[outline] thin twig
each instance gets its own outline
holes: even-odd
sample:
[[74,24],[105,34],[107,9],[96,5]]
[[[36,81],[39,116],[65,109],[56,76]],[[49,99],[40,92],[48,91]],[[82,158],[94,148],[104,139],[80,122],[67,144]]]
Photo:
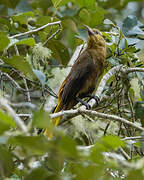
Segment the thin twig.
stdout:
[[13,103],[10,102],[10,105],[17,108],[25,108],[25,107],[35,110],[36,109],[36,105],[29,102]]
[[121,140],[126,140],[124,141],[128,140],[132,140],[141,139],[143,137],[139,136],[134,136],[136,137],[126,137]]
[[43,44],[44,47],[48,42],[50,39],[51,39],[62,30],[61,23],[58,24],[59,26],[58,30],[53,33]]
[[39,31],[49,26],[58,25],[62,24],[61,23],[61,21],[57,21],[57,22],[48,23],[43,26],[40,27],[26,32],[17,34],[10,37],[8,38],[12,39],[15,38],[29,34],[31,34]]
[[132,158],[122,149],[124,148],[119,148],[120,151],[127,160],[130,160]]
[[23,78],[24,83],[27,93],[28,102],[31,102],[30,92],[28,88],[27,82],[25,78]]
[[[2,73],[1,71],[1,76],[6,76],[11,82],[15,87],[16,89],[23,92],[27,92],[27,90],[21,87],[20,86],[13,78],[6,73]],[[28,90],[30,91],[34,91],[34,89],[30,89],[32,90]]]

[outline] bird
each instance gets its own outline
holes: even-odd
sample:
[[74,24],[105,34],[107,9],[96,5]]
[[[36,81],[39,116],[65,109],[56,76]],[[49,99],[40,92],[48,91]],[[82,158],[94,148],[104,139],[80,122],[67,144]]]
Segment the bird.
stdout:
[[[102,33],[97,29],[93,29],[86,25],[84,25],[88,33],[87,43],[87,47],[85,49],[79,56],[74,63],[68,75],[63,82],[60,87],[58,93],[58,100],[57,105],[54,111],[54,113],[60,112],[60,111],[64,110],[68,110],[72,108],[79,102],[84,105],[85,105],[87,109],[90,109],[90,106],[86,102],[82,100],[83,98],[88,97],[95,98],[96,101],[98,101],[98,97],[93,96],[92,94],[94,91],[104,71],[104,66],[106,58],[106,43],[103,37],[102,38]],[[56,127],[60,123],[61,117],[58,117],[53,119],[53,123],[54,123]],[[47,130],[46,128],[45,133],[47,136],[51,136],[48,129]]]

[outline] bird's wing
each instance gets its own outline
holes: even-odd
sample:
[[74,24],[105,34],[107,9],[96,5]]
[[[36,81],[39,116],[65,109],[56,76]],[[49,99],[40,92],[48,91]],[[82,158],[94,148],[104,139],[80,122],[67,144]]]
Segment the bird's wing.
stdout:
[[74,64],[69,74],[63,83],[60,89],[59,93],[61,101],[63,105],[67,105],[71,100],[75,99],[76,96],[81,89],[84,85],[86,81],[92,72],[94,68],[94,63],[91,55],[88,51],[84,51],[79,57]]

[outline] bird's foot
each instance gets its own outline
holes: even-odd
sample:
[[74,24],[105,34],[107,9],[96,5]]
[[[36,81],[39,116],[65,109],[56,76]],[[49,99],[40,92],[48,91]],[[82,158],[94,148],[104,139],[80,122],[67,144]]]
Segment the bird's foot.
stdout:
[[96,105],[98,105],[100,101],[100,98],[97,96],[90,94],[87,96],[90,97],[90,100],[93,99],[96,101]]
[[80,102],[81,104],[85,106],[87,110],[90,110],[91,108],[91,106],[86,102],[81,99],[82,98],[76,97],[76,101]]

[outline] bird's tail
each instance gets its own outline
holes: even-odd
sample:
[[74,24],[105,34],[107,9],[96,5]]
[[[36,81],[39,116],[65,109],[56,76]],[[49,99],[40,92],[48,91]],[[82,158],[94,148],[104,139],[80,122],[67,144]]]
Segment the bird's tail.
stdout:
[[[54,111],[54,113],[56,113],[62,110],[63,108],[63,106],[61,102],[58,102],[58,103]],[[53,118],[53,120],[52,120],[55,126],[59,126],[58,125],[61,119],[60,115],[59,117]],[[50,138],[54,135],[48,130],[50,129],[46,128],[45,132],[46,136],[48,136]]]
[[[54,111],[54,113],[60,112],[63,108],[63,104],[62,106],[61,102],[59,102]],[[61,119],[60,115],[59,117],[54,118],[53,121],[54,125],[57,126],[58,126],[59,123]]]

